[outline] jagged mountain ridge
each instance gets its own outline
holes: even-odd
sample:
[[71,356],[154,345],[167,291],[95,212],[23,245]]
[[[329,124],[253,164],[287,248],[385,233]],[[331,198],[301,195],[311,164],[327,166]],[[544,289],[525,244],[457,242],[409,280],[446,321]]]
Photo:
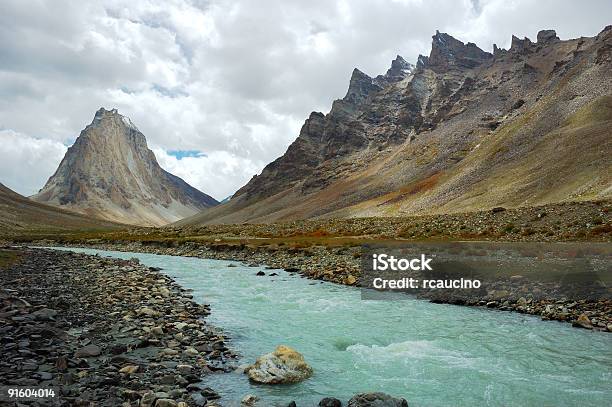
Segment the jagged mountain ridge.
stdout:
[[104,219],[130,224],[149,226],[160,226],[192,215],[217,204],[215,199],[194,188],[181,179],[160,168],[153,152],[148,148],[145,137],[128,118],[118,113],[116,109],[108,110],[101,108],[96,113],[92,123],[83,130],[73,145],[68,150],[54,175],[48,181],[38,194],[31,197],[36,201],[66,208],[77,212]]
[[328,115],[313,111],[303,126],[298,137],[283,156],[274,161],[235,194],[230,202],[178,223],[182,225],[209,223],[262,222],[318,217],[387,216],[468,211],[500,206],[517,207],[571,200],[609,198],[611,193],[611,171],[612,83],[611,68],[612,28],[607,27],[595,37],[560,41],[553,30],[541,30],[535,43],[513,37],[510,50],[495,48],[493,54],[481,50],[474,44],[465,44],[447,34],[437,32],[433,37],[431,55],[418,57],[416,66],[388,83],[354,70],[346,97],[334,102]]

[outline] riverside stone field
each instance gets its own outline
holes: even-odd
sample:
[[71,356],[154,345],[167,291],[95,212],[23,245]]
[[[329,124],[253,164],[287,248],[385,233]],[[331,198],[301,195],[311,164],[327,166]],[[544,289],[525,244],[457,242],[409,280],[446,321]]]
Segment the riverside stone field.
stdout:
[[[546,320],[554,320],[568,322],[579,328],[612,332],[612,300],[609,294],[595,298],[588,295],[572,295],[559,290],[559,280],[534,283],[517,274],[507,276],[498,276],[482,291],[467,293],[461,290],[431,290],[423,289],[416,293],[418,297],[434,302],[468,306],[477,306],[537,315]],[[340,284],[360,286],[361,268],[361,247],[331,247],[319,246],[296,249],[242,245],[237,246],[221,244],[211,246],[193,243],[183,243],[173,247],[152,243],[131,242],[133,243],[89,243],[81,246],[109,250],[150,253],[179,256],[241,261],[253,266],[264,265],[272,269],[278,268],[297,273],[308,279],[328,281]]]
[[[16,242],[28,242],[46,246],[58,245],[92,247],[112,250],[243,261],[249,264],[280,268],[299,273],[305,277],[348,285],[360,285],[362,244],[392,242],[451,241],[528,242],[578,242],[583,241],[607,243],[612,241],[611,201],[596,201],[588,203],[567,203],[515,209],[496,208],[492,210],[460,214],[419,216],[403,218],[342,219],[300,221],[274,224],[214,225],[195,228],[136,228],[124,231],[101,233],[76,233],[51,236],[38,234],[11,238]],[[533,283],[516,275],[503,275],[497,277],[480,296],[464,296],[461,292],[442,290],[421,290],[417,295],[435,302],[485,307],[537,315],[545,319],[570,322],[577,327],[612,332],[612,301],[609,294],[594,299],[588,295],[574,298],[566,292],[558,292],[558,281]],[[538,295],[528,294],[535,288]],[[537,253],[530,254],[537,262]]]
[[192,301],[190,295],[157,271],[140,265],[135,261],[122,261],[66,252],[21,248],[2,248],[2,254],[11,260],[0,266],[0,315],[2,339],[0,370],[0,382],[3,386],[52,387],[61,389],[54,399],[41,400],[27,405],[87,406],[94,405],[111,407],[132,405],[165,407],[195,405],[214,405],[219,395],[201,383],[204,376],[228,370],[235,356],[225,345],[224,337],[204,321],[209,309]]

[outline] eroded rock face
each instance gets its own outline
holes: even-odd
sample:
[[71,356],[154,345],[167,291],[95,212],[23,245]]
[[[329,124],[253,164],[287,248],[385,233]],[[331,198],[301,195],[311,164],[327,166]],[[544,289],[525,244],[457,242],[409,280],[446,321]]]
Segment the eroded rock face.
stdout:
[[108,110],[101,108],[96,113],[92,123],[83,130],[73,145],[68,150],[59,167],[40,192],[32,197],[36,201],[66,208],[78,212],[109,220],[138,225],[162,225],[192,215],[218,203],[215,199],[190,186],[186,182],[162,169],[157,162],[154,153],[148,149],[145,137],[128,118],[118,113],[116,109]]
[[[330,113],[312,113],[285,154],[266,166],[262,172],[234,194],[230,202],[188,220],[183,225],[219,223],[262,223],[320,217],[339,218],[415,215],[474,211],[500,206],[511,208],[587,199],[607,199],[610,194],[608,170],[604,157],[610,153],[595,146],[609,146],[603,122],[610,118],[612,30],[607,29],[594,37],[559,41],[552,30],[542,30],[535,41],[513,37],[510,50],[494,48],[494,55],[439,31],[434,35],[429,56],[419,56],[415,68],[398,56],[385,74],[372,77],[358,70],[353,70],[346,96],[333,102]],[[518,176],[509,183],[506,175],[516,171]],[[529,196],[527,203],[518,196]]]
[[556,34],[556,30],[542,30],[538,32],[537,37],[537,42],[538,44],[547,43],[558,41],[559,41],[559,39]]
[[312,368],[305,362],[303,356],[298,352],[288,346],[278,345],[274,352],[264,355],[257,359],[256,362],[245,370],[250,380],[259,383],[270,384],[293,383],[302,381],[310,377],[313,372]]
[[464,43],[445,33],[441,33],[437,31],[433,37],[432,45],[432,49],[429,57],[427,66],[435,71],[442,72],[455,68],[474,68],[492,57],[492,55],[482,50],[472,43]]
[[408,407],[408,403],[405,399],[401,398],[396,398],[386,394],[378,392],[374,393],[366,393],[358,394],[351,398],[348,403],[348,407]]

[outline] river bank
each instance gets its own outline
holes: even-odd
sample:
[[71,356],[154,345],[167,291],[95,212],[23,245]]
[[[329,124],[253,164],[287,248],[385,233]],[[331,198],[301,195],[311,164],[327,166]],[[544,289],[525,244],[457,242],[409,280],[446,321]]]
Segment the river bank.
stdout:
[[192,302],[191,295],[158,270],[140,265],[137,259],[128,261],[53,250],[4,247],[1,251],[7,260],[1,264],[0,283],[2,349],[0,367],[0,382],[4,385],[63,389],[55,397],[37,401],[32,405],[177,407],[191,405],[213,405],[220,396],[201,381],[209,375],[230,370],[236,356],[226,347],[223,335],[205,321],[210,307]]
[[93,249],[65,249],[84,253],[128,260],[135,257],[146,266],[158,268],[182,287],[189,289],[195,301],[209,303],[211,312],[207,317],[208,323],[221,328],[231,337],[230,347],[240,355],[240,363],[250,363],[282,344],[298,350],[315,373],[308,380],[291,385],[260,385],[251,383],[245,375],[238,372],[205,375],[206,383],[221,395],[222,406],[238,407],[247,394],[259,397],[256,406],[289,407],[293,399],[298,407],[315,407],[323,398],[333,396],[346,402],[358,392],[379,391],[411,401],[409,405],[442,406],[451,404],[463,407],[478,405],[603,405],[610,397],[607,374],[611,358],[608,333],[584,330],[518,313],[492,311],[481,307],[461,307],[418,300],[411,296],[391,301],[362,301],[360,290],[352,287],[301,278],[297,273],[249,266],[241,262]]
[[[263,266],[295,272],[308,279],[327,281],[345,285],[361,286],[361,247],[357,246],[330,247],[326,246],[291,247],[272,245],[228,244],[221,242],[209,244],[171,241],[165,242],[115,242],[83,241],[80,246],[99,249],[237,261],[253,266]],[[559,281],[538,282],[536,287],[533,282],[515,275],[498,278],[489,285],[486,290],[466,295],[458,290],[432,290],[419,292],[418,297],[434,302],[468,306],[484,307],[505,311],[510,311],[540,316],[543,320],[553,320],[569,323],[578,328],[612,332],[612,300],[609,295],[609,290],[596,297],[559,290]],[[38,242],[45,245],[59,244],[58,242]]]

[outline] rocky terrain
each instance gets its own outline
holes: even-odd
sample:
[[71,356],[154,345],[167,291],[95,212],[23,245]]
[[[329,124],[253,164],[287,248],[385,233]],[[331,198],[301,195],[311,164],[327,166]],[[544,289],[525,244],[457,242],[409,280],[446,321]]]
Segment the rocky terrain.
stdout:
[[0,236],[7,235],[65,231],[76,230],[101,230],[118,229],[126,226],[112,222],[96,219],[73,212],[36,202],[18,194],[0,183]]
[[215,199],[194,188],[181,179],[163,170],[157,162],[153,152],[148,149],[145,137],[128,118],[119,114],[116,109],[108,110],[102,108],[96,112],[93,122],[83,130],[72,147],[70,147],[56,172],[50,178],[40,192],[32,197],[35,201],[65,208],[93,217],[134,225],[160,226],[193,215],[218,203]]
[[[450,215],[428,215],[400,218],[369,218],[299,221],[285,223],[250,225],[213,225],[189,228],[135,229],[127,231],[92,234],[67,235],[50,240],[41,240],[37,244],[95,247],[105,249],[235,260],[298,272],[305,277],[350,285],[361,285],[361,261],[363,244],[398,244],[463,241],[485,242],[534,242],[524,246],[525,256],[539,262],[541,242],[568,242],[568,246],[577,241],[599,242],[604,245],[612,241],[612,221],[609,201],[582,203],[562,203],[536,207],[513,209],[496,208],[492,210]],[[610,331],[612,327],[612,305],[610,292],[594,296],[574,290],[561,289],[560,284],[567,275],[553,275],[549,280],[521,278],[519,272],[514,274],[489,276],[487,290],[469,296],[464,292],[449,292],[444,297],[435,292],[421,291],[419,295],[432,301],[474,306],[483,306],[538,315],[543,318],[570,322],[580,327]],[[608,288],[611,283],[609,273],[604,276]],[[577,249],[575,256],[581,257],[583,249]],[[33,238],[23,238],[31,243]],[[478,253],[484,249],[474,249]]]
[[137,261],[124,261],[64,252],[7,247],[0,250],[0,328],[1,334],[0,385],[55,388],[56,398],[41,400],[26,405],[95,406],[134,406],[169,407],[215,405],[220,396],[206,385],[206,376],[227,370],[235,356],[226,348],[223,336],[204,321],[209,309],[192,301],[191,296],[158,271],[139,265]]
[[[434,302],[468,306],[478,306],[537,315],[543,319],[568,322],[577,327],[612,332],[612,294],[609,288],[611,282],[609,274],[605,275],[603,285],[598,281],[588,281],[588,285],[580,287],[584,290],[574,290],[574,286],[564,287],[563,280],[568,278],[566,273],[548,275],[547,279],[517,274],[488,274],[484,272],[480,275],[485,283],[482,290],[419,290],[418,297]],[[272,269],[282,269],[297,273],[306,278],[362,287],[362,248],[358,246],[346,246],[334,247],[318,245],[295,247],[286,247],[274,245],[253,245],[220,243],[206,244],[191,242],[148,242],[116,243],[84,242],[81,246],[112,250],[241,261],[253,266],[264,265]],[[491,262],[499,261],[496,257],[487,258],[486,247],[476,247],[475,256]],[[538,262],[540,252],[535,248],[525,257],[531,257]],[[607,259],[608,265],[610,260],[608,250]],[[415,273],[414,277],[424,277]]]
[[[208,306],[195,303],[191,295],[157,270],[140,265],[137,259],[121,260],[60,251],[3,245],[0,249],[0,331],[1,335],[0,386],[54,390],[54,396],[10,401],[0,394],[0,406],[114,406],[169,407],[240,405],[244,407],[267,406],[266,401],[248,394],[238,403],[230,403],[206,384],[207,376],[235,371],[238,358],[227,346],[227,339],[218,329],[207,324],[205,319],[210,311]],[[265,368],[277,375],[279,368],[288,374],[287,381],[296,381],[294,370],[300,373],[300,380],[306,379],[313,372],[298,352],[282,346],[275,351],[273,363],[264,355],[248,368],[251,377]],[[351,398],[346,405],[357,407],[371,407],[384,402],[386,406],[407,407],[406,400],[379,393],[360,393]],[[319,406],[334,407],[343,405],[339,399],[327,397],[320,401]],[[288,401],[287,407],[297,407],[296,402]]]
[[539,31],[536,42],[513,37],[511,49],[494,48],[493,53],[485,52],[472,43],[465,44],[449,35],[437,32],[433,37],[430,56],[420,56],[415,66],[398,56],[386,74],[373,77],[354,69],[346,96],[334,102],[328,115],[314,111],[305,122],[297,138],[284,155],[271,163],[223,205],[177,223],[181,226],[222,223],[264,223],[310,218],[341,218],[465,212],[503,206],[509,208],[609,198],[611,193],[612,61],[612,29],[610,25],[595,37],[560,40],[553,30]]

